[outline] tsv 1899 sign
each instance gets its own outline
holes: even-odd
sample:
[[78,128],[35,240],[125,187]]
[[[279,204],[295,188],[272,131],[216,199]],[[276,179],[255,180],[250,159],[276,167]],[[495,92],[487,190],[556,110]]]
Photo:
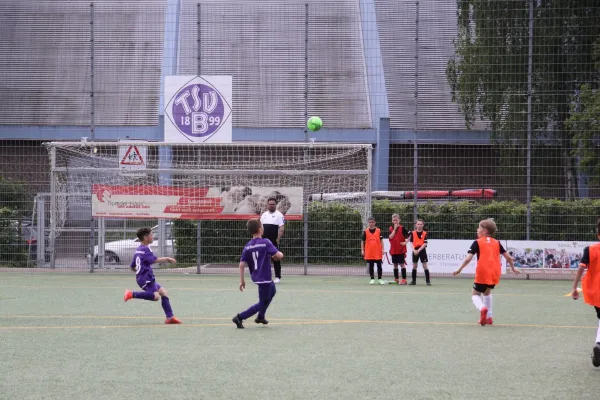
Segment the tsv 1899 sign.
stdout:
[[226,143],[232,143],[232,119],[231,112],[232,90],[232,76],[188,76],[178,75],[165,77],[165,142]]

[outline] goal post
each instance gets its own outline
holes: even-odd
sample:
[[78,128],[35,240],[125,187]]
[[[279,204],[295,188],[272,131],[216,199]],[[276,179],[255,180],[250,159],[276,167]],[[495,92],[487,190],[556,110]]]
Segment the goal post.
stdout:
[[[200,263],[200,254],[205,262],[229,264],[239,260],[240,244],[249,238],[241,222],[265,212],[268,197],[277,197],[278,209],[286,217],[286,231],[282,245],[287,261],[296,264],[339,264],[355,256],[359,248],[355,241],[349,242],[348,238],[357,238],[369,215],[371,204],[372,145],[368,144],[296,143],[248,143],[212,144],[145,142],[46,142],[51,164],[50,234],[51,268],[61,252],[56,239],[69,226],[70,214],[79,209],[104,222],[132,218],[195,222],[193,237],[205,231],[204,238],[190,237],[197,245],[185,247],[183,238],[173,238],[180,258]],[[98,237],[98,255],[104,255],[105,238]],[[323,193],[330,197],[326,202],[318,200]],[[212,221],[201,226],[195,221]],[[162,251],[166,238],[160,237]]]

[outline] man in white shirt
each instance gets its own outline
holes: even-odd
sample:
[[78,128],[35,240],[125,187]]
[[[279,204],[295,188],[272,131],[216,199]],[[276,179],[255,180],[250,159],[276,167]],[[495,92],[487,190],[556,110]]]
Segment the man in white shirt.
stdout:
[[[277,210],[277,199],[271,196],[267,201],[267,210],[261,216],[260,220],[263,226],[264,232],[262,237],[270,240],[277,249],[279,249],[280,240],[283,235],[285,222],[283,214]],[[274,261],[274,266],[275,276],[274,282],[279,284],[281,277],[281,261]]]

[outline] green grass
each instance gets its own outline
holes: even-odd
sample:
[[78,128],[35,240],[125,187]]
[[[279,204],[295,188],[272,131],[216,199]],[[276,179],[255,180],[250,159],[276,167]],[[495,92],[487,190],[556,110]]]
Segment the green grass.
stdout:
[[268,313],[269,326],[256,326],[251,320],[246,322],[247,330],[236,330],[230,318],[257,300],[257,292],[253,284],[240,294],[236,276],[160,275],[158,281],[168,289],[175,313],[185,324],[165,327],[160,303],[133,300],[124,304],[122,297],[125,288],[132,288],[135,282],[131,275],[31,274],[12,272],[0,274],[0,399],[121,399],[134,396],[168,399],[476,399],[597,399],[600,388],[600,369],[593,368],[589,359],[598,324],[593,308],[565,297],[570,283],[549,281],[503,281],[494,292],[494,327],[476,326],[477,313],[470,301],[471,281],[464,279],[436,279],[433,286],[400,287],[395,285],[369,286],[365,278],[285,277]]

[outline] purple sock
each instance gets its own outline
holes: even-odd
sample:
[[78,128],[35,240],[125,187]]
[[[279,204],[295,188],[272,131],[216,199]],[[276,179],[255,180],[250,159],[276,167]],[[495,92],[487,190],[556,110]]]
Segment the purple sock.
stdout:
[[163,309],[165,313],[167,318],[172,318],[173,316],[173,312],[171,307],[170,302],[168,297],[162,297],[161,300],[161,304]]
[[155,296],[154,293],[150,292],[144,292],[133,292],[133,298],[141,299],[145,300],[154,301]]

